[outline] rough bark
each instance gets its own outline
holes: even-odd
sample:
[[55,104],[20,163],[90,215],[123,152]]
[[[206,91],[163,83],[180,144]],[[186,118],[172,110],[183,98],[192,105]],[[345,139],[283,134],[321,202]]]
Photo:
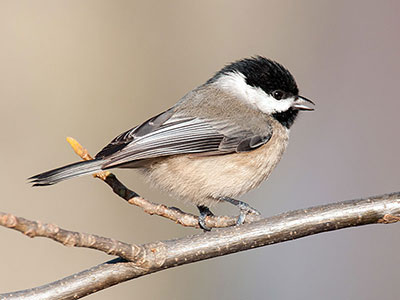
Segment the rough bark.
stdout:
[[[36,288],[0,295],[0,299],[77,299],[119,283],[169,268],[211,258],[278,243],[328,231],[362,225],[382,223],[392,223],[400,221],[400,193],[394,193],[365,199],[340,202],[286,213],[239,226],[220,229],[183,238],[140,245],[133,245],[137,251],[135,257],[129,262],[120,258],[112,260],[52,283]],[[17,228],[3,223],[6,227]]]

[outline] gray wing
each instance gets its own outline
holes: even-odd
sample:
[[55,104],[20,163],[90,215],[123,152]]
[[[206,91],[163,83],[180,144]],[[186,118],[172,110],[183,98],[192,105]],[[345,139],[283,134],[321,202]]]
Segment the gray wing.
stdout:
[[125,147],[134,140],[158,129],[173,115],[172,109],[170,109],[148,120],[142,124],[122,133],[115,138],[96,155],[96,159],[104,158],[113,154]]
[[200,153],[204,155],[220,155],[229,153],[250,151],[259,147],[268,142],[272,135],[272,130],[267,130],[265,135],[255,134],[249,130],[243,130],[238,126],[228,121],[217,121],[208,119],[175,115],[171,110],[169,110],[120,135],[96,155],[96,158],[102,158],[106,160],[104,168],[119,166],[133,161],[180,154],[187,154]]

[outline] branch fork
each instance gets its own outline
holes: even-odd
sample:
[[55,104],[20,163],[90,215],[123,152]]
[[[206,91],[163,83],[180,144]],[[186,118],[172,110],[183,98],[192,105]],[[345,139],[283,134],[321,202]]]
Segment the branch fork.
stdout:
[[[48,224],[23,218],[0,212],[0,225],[20,232],[30,237],[46,237],[67,246],[91,248],[120,257],[62,279],[39,287],[10,293],[0,294],[0,299],[26,300],[31,299],[40,300],[78,299],[119,283],[170,268],[228,254],[296,239],[323,232],[370,224],[388,224],[400,221],[400,192],[357,200],[346,201],[294,211],[263,219],[258,216],[248,215],[249,223],[238,226],[233,226],[236,222],[236,217],[220,216],[208,216],[205,223],[210,227],[228,227],[217,230],[172,240],[154,242],[140,245],[128,243],[92,234],[76,232],[63,229],[54,224]],[[164,217],[184,226],[198,227],[198,216],[186,213],[176,208],[150,202],[128,189],[112,174],[107,171],[94,175],[106,182],[114,192],[129,203],[141,207],[146,213]],[[70,137],[68,140],[79,156],[86,160],[92,159],[85,149]]]

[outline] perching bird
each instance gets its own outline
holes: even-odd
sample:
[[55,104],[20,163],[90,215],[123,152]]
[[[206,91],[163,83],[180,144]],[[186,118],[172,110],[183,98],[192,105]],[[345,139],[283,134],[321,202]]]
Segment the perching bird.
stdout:
[[167,191],[177,198],[194,203],[200,209],[199,225],[204,229],[208,229],[205,224],[205,217],[211,213],[208,207],[221,201],[227,201],[239,207],[240,213],[237,223],[241,225],[247,212],[258,213],[245,203],[232,198],[239,196],[256,187],[268,177],[281,158],[288,142],[289,131],[300,110],[314,110],[306,104],[315,104],[310,100],[301,96],[294,78],[288,70],[278,63],[263,57],[258,56],[237,61],[224,67],[204,84],[189,92],[170,109],[119,135],[100,151],[92,161],[81,161],[31,177],[31,182],[36,186],[50,185],[71,178],[114,168],[133,168],[141,170],[151,183]]

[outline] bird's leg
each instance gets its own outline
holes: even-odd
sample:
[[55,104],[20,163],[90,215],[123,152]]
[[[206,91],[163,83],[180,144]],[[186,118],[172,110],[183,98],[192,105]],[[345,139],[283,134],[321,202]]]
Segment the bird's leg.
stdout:
[[199,205],[196,207],[199,209],[200,215],[198,218],[199,227],[205,231],[211,231],[211,227],[210,229],[207,225],[206,227],[205,218],[208,216],[214,216],[214,215],[209,209],[207,206]]
[[251,214],[260,215],[260,212],[252,207],[246,203],[232,198],[226,197],[222,197],[221,200],[225,201],[234,205],[239,208],[240,212],[236,225],[244,224],[243,223],[247,214]]

